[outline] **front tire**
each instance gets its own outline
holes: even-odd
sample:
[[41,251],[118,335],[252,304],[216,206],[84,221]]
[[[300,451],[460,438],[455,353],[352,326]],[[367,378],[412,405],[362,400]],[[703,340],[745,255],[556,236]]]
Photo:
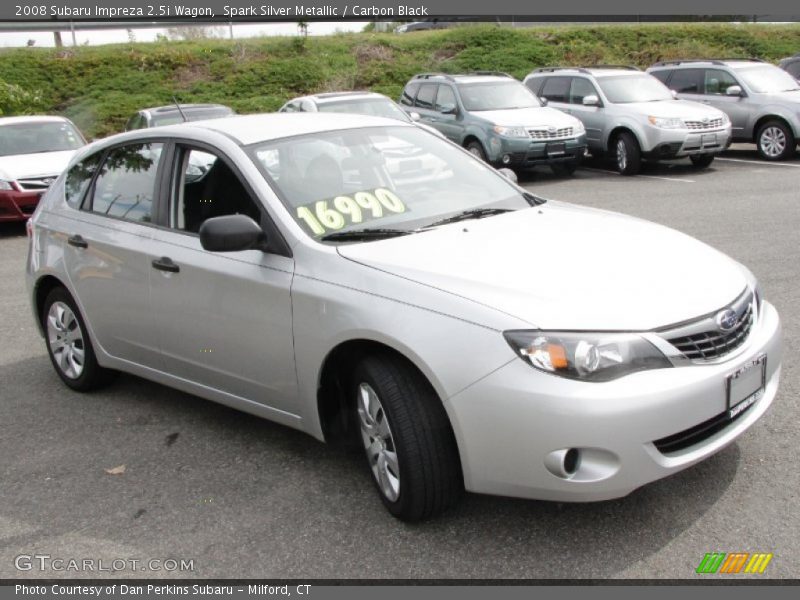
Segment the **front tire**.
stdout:
[[641,152],[637,139],[629,132],[623,130],[616,138],[614,144],[614,154],[616,162],[617,171],[622,175],[629,176],[639,173],[641,166]]
[[715,157],[712,155],[694,155],[689,157],[694,168],[699,169],[707,168],[709,166],[713,163]]
[[791,157],[794,152],[796,142],[791,129],[784,123],[777,120],[773,120],[766,123],[759,128],[756,137],[757,148],[760,156],[766,160],[775,161],[785,160]]
[[355,415],[372,477],[383,503],[392,515],[402,520],[412,522],[435,516],[456,503],[463,492],[463,482],[455,439],[442,403],[433,389],[420,373],[400,359],[387,355],[367,356],[359,362],[353,374],[350,394],[355,398]]
[[478,158],[485,162],[488,162],[486,153],[483,148],[482,144],[478,140],[473,140],[466,144],[465,149]]
[[72,297],[64,288],[58,287],[49,292],[42,309],[41,320],[46,337],[48,354],[55,370],[64,383],[71,388],[78,391],[87,391],[98,388],[110,382],[115,373],[100,366],[97,361],[84,321]]

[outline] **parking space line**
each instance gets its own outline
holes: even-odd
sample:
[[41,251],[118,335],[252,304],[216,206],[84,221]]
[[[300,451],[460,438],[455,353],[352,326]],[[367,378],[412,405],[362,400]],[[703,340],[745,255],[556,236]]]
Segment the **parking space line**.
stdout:
[[[673,181],[685,183],[696,183],[695,180],[684,179],[675,177],[667,177],[647,175],[643,175],[636,175],[633,177],[638,177],[656,179],[669,181]],[[613,176],[621,176],[618,172],[612,171],[607,171],[602,169],[598,169],[589,167],[580,167],[580,169]]]
[[719,161],[724,161],[746,163],[753,164],[761,166],[774,166],[783,167],[800,168],[800,164],[784,163],[778,162],[760,161],[743,159],[725,158],[719,157],[715,159]]

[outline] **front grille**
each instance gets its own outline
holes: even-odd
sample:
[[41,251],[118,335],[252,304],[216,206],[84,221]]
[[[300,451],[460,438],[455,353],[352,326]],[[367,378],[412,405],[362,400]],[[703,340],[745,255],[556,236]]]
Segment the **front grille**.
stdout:
[[669,338],[668,341],[690,359],[702,359],[709,360],[724,356],[738,347],[744,342],[752,327],[753,319],[753,303],[751,302],[747,307],[745,311],[737,320],[736,324],[732,330],[727,332],[716,330],[710,330],[682,337]]
[[738,413],[731,419],[727,411],[719,414],[704,422],[693,427],[669,436],[660,439],[653,442],[656,448],[663,454],[675,453],[700,443],[708,439],[715,434],[723,430],[740,418],[756,404],[752,404]]
[[529,129],[528,132],[531,137],[535,139],[556,139],[572,137],[573,135],[573,127],[564,127],[566,128],[552,129],[548,128],[540,129]]
[[696,121],[692,120],[688,121],[684,121],[687,128],[691,130],[702,130],[713,129],[721,127],[723,123],[723,119],[721,117],[703,121]]
[[56,179],[57,175],[25,179],[16,180],[22,191],[44,191],[48,189]]

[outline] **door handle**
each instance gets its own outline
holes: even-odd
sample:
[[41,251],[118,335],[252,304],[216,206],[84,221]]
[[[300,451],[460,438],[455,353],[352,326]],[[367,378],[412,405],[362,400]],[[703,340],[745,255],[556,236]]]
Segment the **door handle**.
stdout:
[[168,272],[172,272],[176,273],[180,271],[180,267],[176,264],[168,257],[160,257],[162,258],[152,260],[152,265],[155,269]]
[[67,240],[68,244],[75,247],[83,249],[88,248],[88,243],[83,239],[81,235],[76,234],[71,236]]

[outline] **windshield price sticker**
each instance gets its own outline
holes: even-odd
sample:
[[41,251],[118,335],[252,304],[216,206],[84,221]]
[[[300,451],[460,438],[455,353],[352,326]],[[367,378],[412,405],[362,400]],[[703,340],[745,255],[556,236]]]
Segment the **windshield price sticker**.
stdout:
[[321,200],[296,208],[296,217],[305,224],[315,237],[320,236],[332,231],[337,231],[349,226],[375,220],[393,214],[401,214],[409,210],[399,197],[393,192],[384,188],[378,188],[371,191],[360,191],[350,196],[344,195],[337,196],[331,200]]

